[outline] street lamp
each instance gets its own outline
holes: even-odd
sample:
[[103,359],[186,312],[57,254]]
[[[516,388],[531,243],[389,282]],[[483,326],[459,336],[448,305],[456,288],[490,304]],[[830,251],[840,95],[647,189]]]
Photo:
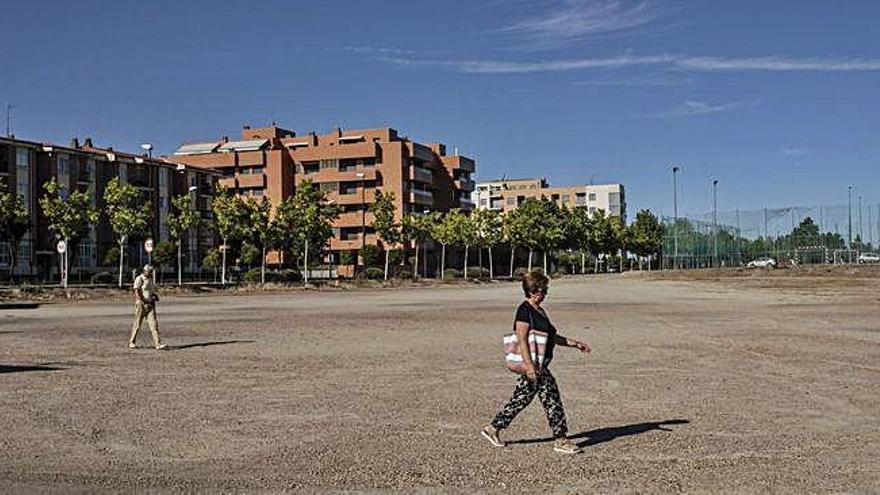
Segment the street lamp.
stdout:
[[849,253],[849,262],[852,263],[852,205],[851,196],[853,185],[847,186],[848,190],[848,242],[847,246]]
[[152,156],[153,145],[149,143],[143,143],[145,144],[141,144],[141,148],[148,152],[148,158],[151,158]]
[[718,266],[718,262],[717,235],[718,231],[717,222],[717,188],[718,180],[716,179],[712,181],[713,197],[713,249],[714,253],[713,258],[713,266],[717,268]]
[[864,243],[864,239],[862,225],[862,197],[860,194],[858,197],[858,236],[860,243],[860,248]]
[[674,189],[673,193],[674,205],[673,226],[674,246],[674,267],[679,268],[678,255],[678,230],[677,221],[678,215],[677,188],[677,174],[680,169],[678,166],[673,166],[672,169],[673,175]]
[[356,177],[360,179],[361,183],[361,209],[362,213],[361,232],[362,243],[361,250],[362,255],[366,244],[365,239],[366,232],[365,231],[365,215],[366,211],[365,190],[365,174],[361,172],[356,173]]

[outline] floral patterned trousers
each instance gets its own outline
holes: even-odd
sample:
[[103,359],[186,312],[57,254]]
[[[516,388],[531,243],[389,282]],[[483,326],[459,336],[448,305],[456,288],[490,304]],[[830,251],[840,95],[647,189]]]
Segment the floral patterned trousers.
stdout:
[[567,433],[567,424],[559,390],[555,379],[549,371],[545,369],[537,376],[537,380],[533,383],[524,375],[520,376],[512,397],[495,417],[491,425],[498,430],[508,427],[515,417],[519,413],[529,405],[536,395],[538,395],[546,414],[551,429],[555,438],[563,438]]

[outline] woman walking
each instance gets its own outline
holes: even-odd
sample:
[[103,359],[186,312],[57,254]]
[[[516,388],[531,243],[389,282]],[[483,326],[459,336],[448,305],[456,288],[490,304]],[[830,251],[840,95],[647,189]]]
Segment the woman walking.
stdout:
[[[483,428],[480,434],[494,446],[501,447],[505,445],[499,438],[500,431],[508,427],[515,417],[538,395],[547,416],[554,438],[554,451],[567,454],[578,454],[581,450],[577,445],[566,437],[567,433],[566,418],[557,384],[548,367],[553,357],[554,349],[557,345],[575,348],[584,353],[592,352],[586,343],[560,336],[541,305],[548,293],[549,278],[540,271],[531,271],[524,276],[522,286],[526,299],[517,309],[514,326],[524,366],[525,373],[519,377],[512,397],[497,414],[491,423]],[[533,330],[547,333],[547,341],[542,363],[533,362],[528,343],[529,332]]]

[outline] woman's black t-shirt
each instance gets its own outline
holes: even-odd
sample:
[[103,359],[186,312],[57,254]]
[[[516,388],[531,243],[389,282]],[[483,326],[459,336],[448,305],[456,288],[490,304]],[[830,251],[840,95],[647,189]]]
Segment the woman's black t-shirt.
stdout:
[[548,341],[546,345],[543,366],[546,367],[552,359],[555,346],[555,338],[558,332],[544,312],[536,310],[528,301],[524,301],[518,308],[515,317],[515,321],[530,324],[529,328],[548,333]]

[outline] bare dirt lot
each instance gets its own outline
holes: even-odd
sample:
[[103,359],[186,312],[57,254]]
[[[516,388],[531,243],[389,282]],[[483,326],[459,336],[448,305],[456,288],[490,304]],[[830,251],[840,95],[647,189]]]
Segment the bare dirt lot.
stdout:
[[[0,492],[191,491],[389,491],[520,492],[552,487],[556,492],[880,492],[880,294],[874,280],[842,272],[799,277],[764,275],[704,275],[628,275],[554,281],[546,307],[562,333],[588,340],[595,352],[587,359],[569,349],[559,349],[553,367],[562,392],[572,434],[586,453],[571,458],[552,452],[545,418],[536,401],[502,435],[513,444],[496,450],[476,435],[512,391],[514,376],[504,370],[500,336],[508,330],[520,295],[514,283],[379,291],[165,298],[160,308],[160,324],[171,351],[125,348],[132,306],[117,302],[86,302],[0,312]],[[140,343],[149,343],[146,327]]]

